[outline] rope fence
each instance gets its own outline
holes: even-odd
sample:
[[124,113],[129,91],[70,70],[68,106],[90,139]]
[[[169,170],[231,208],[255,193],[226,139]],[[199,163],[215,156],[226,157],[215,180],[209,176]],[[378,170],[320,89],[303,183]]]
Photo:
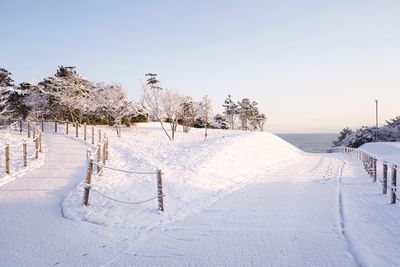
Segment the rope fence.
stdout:
[[[162,182],[162,171],[158,169],[157,171],[151,172],[145,172],[122,169],[106,165],[105,163],[107,159],[107,153],[102,152],[102,145],[104,149],[105,143],[100,144],[93,154],[89,148],[87,154],[88,160],[87,167],[86,180],[86,184],[84,190],[83,203],[84,207],[89,205],[89,196],[91,191],[92,191],[105,198],[112,201],[123,204],[133,205],[137,205],[146,203],[158,199],[158,209],[160,212],[164,212],[164,198]],[[148,199],[133,202],[121,200],[115,198],[103,193],[96,189],[93,185],[93,179],[94,167],[97,167],[97,176],[101,175],[105,168],[106,169],[126,173],[132,174],[143,175],[156,175],[157,179],[157,195]],[[95,160],[94,154],[98,153],[97,154],[97,163]],[[108,150],[107,147],[103,152]]]
[[387,194],[388,190],[388,180],[389,166],[391,170],[390,176],[391,178],[391,182],[390,193],[391,191],[390,202],[391,204],[395,204],[399,198],[397,191],[397,176],[398,168],[396,164],[385,161],[381,162],[382,175],[382,179],[379,178],[378,171],[379,164],[377,156],[362,149],[347,147],[336,147],[329,150],[330,153],[348,153],[352,155],[356,159],[361,161],[363,166],[365,170],[373,180],[373,182],[379,182],[382,188],[382,194]]
[[[28,160],[34,160],[39,159],[39,152],[42,153],[42,133],[40,129],[34,126],[30,125],[30,128],[34,127],[34,133],[33,138],[30,142],[34,143],[34,149],[32,155],[28,156],[28,141],[25,139],[21,142],[13,144],[6,140],[6,144],[0,147],[0,151],[3,150],[4,152],[4,166],[6,175],[11,175],[13,171],[16,173],[22,170],[16,168],[18,165],[18,161],[22,160],[21,164],[25,169],[28,165]],[[12,123],[9,119],[9,124],[7,128],[0,133],[14,134],[12,133],[16,132],[22,133],[22,120],[16,121]],[[15,166],[15,170],[12,170],[11,166]],[[31,136],[29,134],[28,138]]]
[[[25,139],[22,143],[14,144],[7,144],[1,147],[1,150],[5,149],[6,153],[6,171],[9,175],[10,147],[15,148],[22,147],[24,167],[26,167],[29,159],[39,159],[39,154],[42,153],[42,133],[47,132],[53,132],[49,127],[50,122],[54,124],[54,133],[63,133],[68,136],[74,131],[76,139],[81,137],[87,144],[92,145],[93,151],[89,148],[87,151],[87,161],[86,184],[84,188],[83,205],[88,207],[89,203],[89,196],[91,191],[107,199],[118,203],[130,205],[138,205],[150,202],[154,200],[158,199],[158,210],[164,213],[164,198],[162,180],[162,173],[159,169],[152,172],[145,172],[121,169],[106,165],[106,163],[109,158],[109,143],[107,135],[100,129],[95,129],[95,125],[80,124],[77,122],[71,122],[68,120],[44,120],[43,118],[38,120],[32,120],[24,121],[21,119],[13,121],[8,119],[8,127],[4,130],[0,130],[6,132],[18,131],[21,133],[25,131],[27,133],[28,139],[32,137],[31,141],[35,144],[32,154],[28,155],[27,143]],[[144,200],[136,201],[126,201],[117,199],[106,194],[97,189],[93,185],[93,179],[94,171],[97,176],[101,176],[106,169],[119,172],[137,175],[154,175],[157,177],[156,192],[156,196]],[[118,138],[121,136],[121,125],[113,125],[116,129]],[[80,127],[83,128],[83,136],[80,136]],[[60,129],[60,125],[64,126],[64,130]],[[23,128],[25,123],[26,129]],[[95,144],[96,138],[98,143]]]

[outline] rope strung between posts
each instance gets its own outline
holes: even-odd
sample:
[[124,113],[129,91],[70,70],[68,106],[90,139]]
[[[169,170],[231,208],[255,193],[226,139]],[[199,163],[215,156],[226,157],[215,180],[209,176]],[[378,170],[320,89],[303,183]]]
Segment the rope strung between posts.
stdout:
[[131,202],[119,200],[106,195],[95,189],[94,188],[87,185],[91,190],[92,191],[97,193],[103,197],[116,202],[124,204],[133,205],[137,205],[146,203],[154,200],[158,198],[158,196],[152,197],[152,198],[141,201]]
[[145,175],[158,174],[155,172],[141,172],[128,170],[120,169],[113,167],[109,167],[111,166],[100,164],[102,163],[93,162],[93,164],[99,166],[103,168],[110,169],[115,171],[126,172],[124,173],[140,174]]
[[32,155],[27,157],[29,159],[35,158],[36,156],[36,152],[38,152],[38,149],[35,149]]
[[96,145],[97,148],[96,149],[93,153],[92,151],[91,153],[92,156],[96,155],[104,144],[105,143],[101,143],[100,146],[98,146]]
[[16,144],[10,144],[10,147],[18,147],[23,145],[25,143],[23,142]]

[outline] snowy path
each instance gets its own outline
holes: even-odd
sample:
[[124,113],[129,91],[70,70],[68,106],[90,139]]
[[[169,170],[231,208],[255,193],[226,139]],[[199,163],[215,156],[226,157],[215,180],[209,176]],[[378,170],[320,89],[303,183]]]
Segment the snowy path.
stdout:
[[0,254],[0,266],[48,266],[57,265],[61,266],[74,265],[89,265],[97,261],[106,261],[113,253],[108,251],[110,247],[118,251],[122,245],[123,237],[116,234],[109,236],[103,227],[92,224],[79,222],[66,219],[62,216],[61,203],[65,193],[69,192],[84,178],[85,170],[85,145],[72,139],[57,135],[45,135],[45,140],[47,152],[45,162],[43,166],[7,184],[0,188],[0,231],[1,235]]
[[149,239],[125,251],[113,261],[109,262],[110,266],[144,265],[151,266],[161,265],[166,266],[239,266],[358,266],[350,252],[340,226],[337,186],[336,182],[343,162],[335,158],[319,156],[307,156],[303,162],[285,170],[285,173],[276,173],[268,175],[256,183],[234,193],[203,211],[156,233]]

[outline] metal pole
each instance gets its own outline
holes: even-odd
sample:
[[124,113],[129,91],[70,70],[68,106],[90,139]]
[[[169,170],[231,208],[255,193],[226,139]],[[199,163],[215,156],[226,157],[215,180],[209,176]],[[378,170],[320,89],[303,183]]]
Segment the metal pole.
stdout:
[[376,98],[375,102],[376,106],[375,104],[376,110],[376,119],[375,117],[376,121],[376,123],[375,127],[376,125],[375,134],[375,142],[378,141],[378,101]]

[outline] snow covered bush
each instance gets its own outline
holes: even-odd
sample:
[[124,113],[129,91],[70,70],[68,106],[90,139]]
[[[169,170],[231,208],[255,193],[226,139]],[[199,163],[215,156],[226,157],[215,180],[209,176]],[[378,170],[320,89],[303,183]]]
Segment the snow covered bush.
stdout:
[[378,128],[374,127],[370,127],[364,126],[360,128],[353,132],[350,128],[344,128],[341,132],[337,140],[332,144],[335,146],[343,146],[357,148],[362,145],[366,143],[373,142],[391,142],[400,141],[400,128],[395,125],[399,125],[395,123],[393,124],[389,124]]
[[94,88],[94,96],[90,104],[90,112],[99,120],[104,121],[108,121],[108,125],[118,125],[122,123],[126,124],[130,124],[132,118],[139,116],[146,116],[146,114],[143,107],[135,103],[128,98],[121,85],[116,83],[109,84],[101,83],[97,83]]

